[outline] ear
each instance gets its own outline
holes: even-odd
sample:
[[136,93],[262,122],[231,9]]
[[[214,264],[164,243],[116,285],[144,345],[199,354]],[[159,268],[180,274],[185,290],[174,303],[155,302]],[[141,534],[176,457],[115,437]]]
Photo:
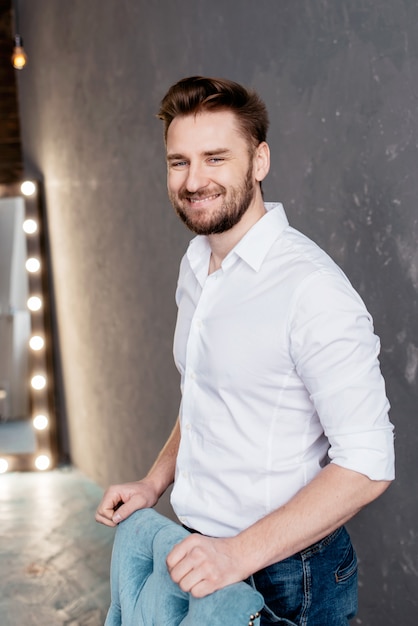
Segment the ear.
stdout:
[[254,161],[254,172],[256,180],[260,183],[266,177],[269,171],[270,167],[270,150],[268,144],[265,142],[261,142],[257,147],[255,152]]

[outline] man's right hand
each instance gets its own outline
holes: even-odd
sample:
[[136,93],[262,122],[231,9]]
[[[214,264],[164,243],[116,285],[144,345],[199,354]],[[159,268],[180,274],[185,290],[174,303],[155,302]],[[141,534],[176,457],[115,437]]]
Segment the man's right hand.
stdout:
[[128,517],[135,511],[139,509],[154,507],[158,500],[158,494],[151,483],[145,479],[140,481],[111,486],[106,490],[102,499],[96,511],[95,517],[96,521],[108,526],[113,527]]

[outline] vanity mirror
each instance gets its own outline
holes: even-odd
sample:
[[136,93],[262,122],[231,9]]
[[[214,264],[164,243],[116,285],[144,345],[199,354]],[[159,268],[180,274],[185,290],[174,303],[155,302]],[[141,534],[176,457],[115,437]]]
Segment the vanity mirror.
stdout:
[[55,426],[53,383],[52,344],[46,254],[40,197],[40,185],[32,180],[10,185],[0,185],[0,472],[23,470],[44,470],[53,467],[56,461]]

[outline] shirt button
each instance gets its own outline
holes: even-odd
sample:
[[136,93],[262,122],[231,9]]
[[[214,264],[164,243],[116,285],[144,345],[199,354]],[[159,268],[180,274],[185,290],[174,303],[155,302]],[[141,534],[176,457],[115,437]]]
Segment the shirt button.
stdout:
[[197,328],[201,328],[203,324],[201,319],[196,319],[196,326]]
[[196,376],[195,372],[192,371],[190,374],[190,378],[193,380],[197,379],[196,378]]
[[185,429],[189,431],[191,430],[191,425],[192,424],[188,423],[185,425]]

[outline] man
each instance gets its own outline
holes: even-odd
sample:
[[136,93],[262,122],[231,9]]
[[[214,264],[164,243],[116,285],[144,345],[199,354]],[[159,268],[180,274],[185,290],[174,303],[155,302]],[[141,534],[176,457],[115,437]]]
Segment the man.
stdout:
[[182,399],[179,417],[171,435],[147,476],[142,481],[109,487],[97,511],[96,520],[112,527],[140,508],[153,506],[174,480],[171,502],[180,521],[194,532],[174,548],[166,561],[172,578],[184,590],[199,598],[236,581],[246,580],[263,594],[266,602],[261,624],[277,622],[277,617],[308,626],[343,626],[356,612],[356,558],[343,523],[384,492],[394,475],[393,428],[388,417],[389,406],[378,362],[379,340],[374,334],[370,315],[342,272],[324,252],[289,225],[281,204],[264,204],[261,184],[270,169],[270,154],[266,139],[268,120],[265,105],[256,94],[231,81],[192,76],[172,86],[163,100],[159,114],[165,125],[169,197],[179,217],[196,235],[181,263],[177,292],[178,316],[174,342],[175,361],[181,375]]

